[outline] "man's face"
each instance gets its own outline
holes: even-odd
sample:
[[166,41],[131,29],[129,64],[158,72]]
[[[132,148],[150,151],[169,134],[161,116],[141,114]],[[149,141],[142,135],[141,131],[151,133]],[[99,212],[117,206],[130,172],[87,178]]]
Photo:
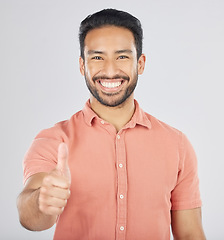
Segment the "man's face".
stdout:
[[131,31],[124,28],[112,26],[106,26],[104,27],[92,30],[86,35],[84,51],[84,61],[80,56],[80,71],[85,77],[86,83],[89,90],[95,99],[97,99],[102,105],[113,107],[121,105],[133,92],[136,86],[138,78],[138,74],[141,74],[144,69],[145,57],[143,54],[138,61],[134,37]]

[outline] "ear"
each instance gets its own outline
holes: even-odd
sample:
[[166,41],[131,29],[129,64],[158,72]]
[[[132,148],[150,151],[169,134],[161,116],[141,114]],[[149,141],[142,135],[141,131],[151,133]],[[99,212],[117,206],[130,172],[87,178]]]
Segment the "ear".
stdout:
[[138,74],[141,75],[144,71],[146,59],[146,56],[143,54],[139,57],[138,62]]
[[80,73],[84,76],[85,71],[84,70],[84,61],[82,57],[80,55],[79,59],[79,63]]

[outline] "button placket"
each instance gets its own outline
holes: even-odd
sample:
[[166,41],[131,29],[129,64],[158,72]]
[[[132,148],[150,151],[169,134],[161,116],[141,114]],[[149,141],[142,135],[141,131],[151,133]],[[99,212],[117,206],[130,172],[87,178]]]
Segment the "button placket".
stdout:
[[124,139],[124,132],[121,133],[116,135],[116,152],[117,172],[117,180],[118,184],[117,193],[117,208],[118,206],[117,213],[117,225],[116,240],[125,240],[126,225],[127,217],[127,188],[127,181],[126,162],[126,155]]

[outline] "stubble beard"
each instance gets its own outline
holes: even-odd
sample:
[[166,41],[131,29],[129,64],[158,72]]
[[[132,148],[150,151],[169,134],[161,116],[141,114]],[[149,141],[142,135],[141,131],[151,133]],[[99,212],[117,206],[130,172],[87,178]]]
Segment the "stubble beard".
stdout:
[[[90,92],[93,96],[93,97],[97,99],[97,101],[101,103],[103,105],[109,107],[118,107],[122,105],[131,95],[134,91],[137,85],[138,79],[138,73],[136,73],[136,74],[132,81],[133,81],[131,85],[130,85],[124,90],[114,93],[109,93],[101,92],[101,94],[105,95],[105,98],[101,97],[98,90],[96,88],[90,81],[86,75],[85,73],[85,78],[86,84]],[[121,95],[119,98],[116,98],[117,95]],[[123,95],[121,92],[121,91],[124,91]],[[108,101],[107,98],[110,98]]]

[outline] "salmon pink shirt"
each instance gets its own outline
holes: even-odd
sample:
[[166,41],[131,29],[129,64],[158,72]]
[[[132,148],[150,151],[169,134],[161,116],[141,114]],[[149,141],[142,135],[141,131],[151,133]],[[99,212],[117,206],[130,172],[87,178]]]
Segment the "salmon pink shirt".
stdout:
[[113,125],[99,118],[91,109],[88,101],[83,110],[76,113],[69,120],[58,123],[51,128],[41,131],[34,140],[24,159],[24,183],[33,174],[41,172],[48,172],[55,168],[57,163],[57,150],[60,143],[65,142],[69,149],[69,165],[72,177],[71,184],[71,195],[63,212],[58,219],[53,240],[169,240],[170,236],[171,210],[180,210],[196,208],[201,206],[199,190],[199,183],[197,173],[197,162],[194,150],[184,134],[143,111],[135,100],[135,112],[131,120],[117,133]]

